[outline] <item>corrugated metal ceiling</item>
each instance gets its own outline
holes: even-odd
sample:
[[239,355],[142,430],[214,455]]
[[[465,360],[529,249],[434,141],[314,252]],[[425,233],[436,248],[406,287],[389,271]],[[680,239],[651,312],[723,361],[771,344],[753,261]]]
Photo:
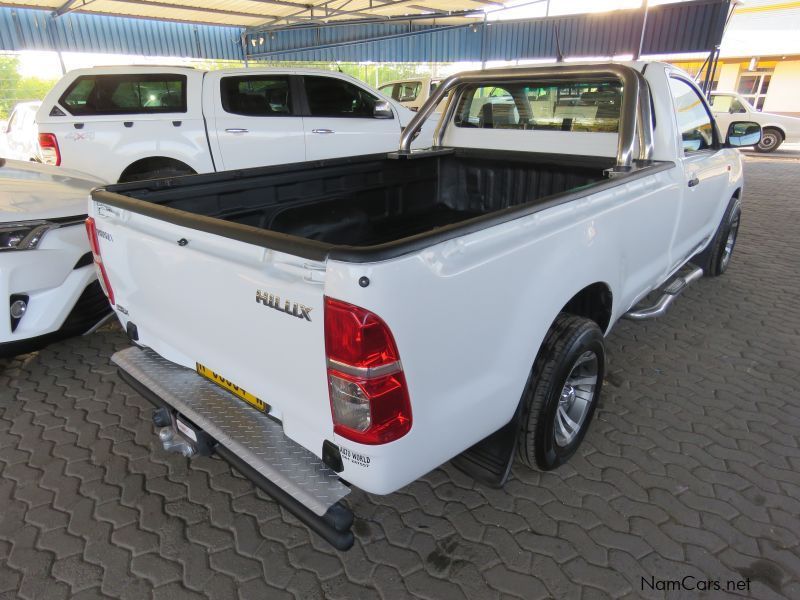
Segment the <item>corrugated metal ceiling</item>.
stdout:
[[320,23],[363,18],[417,15],[453,11],[473,10],[481,11],[485,6],[501,5],[493,0],[3,0],[0,5],[41,9],[63,14],[74,12],[132,17],[244,27],[251,27],[314,21]]
[[248,33],[246,48],[250,57],[277,60],[321,61],[434,62],[540,59],[563,57],[589,57],[637,54],[641,45],[642,54],[661,54],[707,52],[720,43],[729,7],[729,0],[694,0],[690,2],[659,5],[648,9],[646,19],[644,10],[632,10],[551,17],[513,21],[492,21],[443,27],[413,22],[334,25]]
[[41,50],[129,54],[147,56],[169,56],[231,60],[242,60],[241,28],[189,24],[172,22],[82,14],[70,14],[54,19],[50,12],[0,7],[0,51]]
[[[694,0],[690,2],[659,5],[646,11],[633,10],[510,21],[477,22],[437,25],[414,20],[308,25],[292,28],[253,30],[244,39],[248,57],[275,60],[312,61],[439,62],[536,59],[636,54],[641,46],[643,54],[706,52],[720,43],[730,0]],[[180,23],[165,21],[70,13],[57,17],[46,11],[0,7],[0,50],[59,50],[242,60],[242,28]]]

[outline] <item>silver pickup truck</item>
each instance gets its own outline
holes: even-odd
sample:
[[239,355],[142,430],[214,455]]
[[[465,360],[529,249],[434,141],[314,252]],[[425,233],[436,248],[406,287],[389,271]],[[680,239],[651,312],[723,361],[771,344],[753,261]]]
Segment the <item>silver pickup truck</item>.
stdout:
[[[568,65],[463,73],[445,80],[403,133],[399,152],[110,186],[93,192],[88,223],[101,280],[134,346],[113,356],[124,377],[158,406],[154,419],[165,447],[187,454],[218,452],[339,549],[352,545],[352,514],[343,501],[352,486],[387,495],[450,459],[485,483],[502,486],[515,459],[544,470],[568,461],[585,436],[603,384],[606,335],[621,316],[642,319],[659,315],[686,286],[703,274],[716,277],[728,267],[740,220],[742,165],[734,146],[756,144],[761,133],[757,124],[737,121],[720,133],[702,93],[686,74],[664,63]],[[413,137],[447,93],[451,93],[431,149],[410,152]],[[637,305],[652,292],[658,292],[652,305]]]

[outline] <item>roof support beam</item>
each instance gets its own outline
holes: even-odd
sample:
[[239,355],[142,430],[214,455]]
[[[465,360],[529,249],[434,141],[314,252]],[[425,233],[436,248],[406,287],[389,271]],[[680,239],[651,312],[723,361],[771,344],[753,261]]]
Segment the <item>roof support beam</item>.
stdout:
[[[387,19],[390,17],[372,13],[364,13],[363,10],[348,10],[334,9],[328,13],[326,18],[337,16],[363,16],[373,20]],[[275,18],[253,27],[249,27],[247,31],[253,31],[262,30],[270,27],[283,20],[289,21],[291,19],[301,16],[306,10]],[[392,7],[398,5],[414,2],[416,0],[371,0],[371,10]],[[313,8],[326,8],[336,0],[329,0]],[[318,17],[313,19],[309,18],[307,22],[325,22]],[[428,18],[432,18],[432,15],[422,15]],[[441,13],[446,17],[450,13]]]
[[[252,18],[280,18],[273,15],[265,14],[254,14],[250,12],[235,11],[226,9],[206,8],[198,8],[186,5],[181,5],[153,0],[112,0],[115,2],[151,7],[198,12],[202,12],[224,16],[230,16]],[[70,0],[53,12],[53,16],[56,17],[72,12],[83,12],[84,7],[94,2],[96,0]]]
[[[150,0],[112,0],[116,2],[150,7],[163,8],[174,10],[183,10],[195,12],[203,12],[211,14],[216,14],[224,16],[231,16],[255,18],[262,17],[272,17],[272,15],[262,15],[238,11],[234,11],[225,9],[207,8],[196,8],[191,6],[179,5],[165,2]],[[70,10],[81,10],[83,6],[76,6]]]
[[66,2],[57,8],[52,12],[53,17],[57,17],[72,11],[79,9],[88,4],[92,3],[95,0],[67,0]]

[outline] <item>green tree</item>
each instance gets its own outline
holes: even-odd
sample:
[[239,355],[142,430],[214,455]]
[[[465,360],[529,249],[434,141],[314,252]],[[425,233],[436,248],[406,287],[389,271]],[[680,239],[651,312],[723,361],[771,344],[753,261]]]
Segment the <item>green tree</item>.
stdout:
[[14,56],[0,56],[0,119],[7,119],[15,104],[26,101],[41,100],[50,91],[57,80],[45,80],[33,77],[22,77],[19,72],[19,59]]

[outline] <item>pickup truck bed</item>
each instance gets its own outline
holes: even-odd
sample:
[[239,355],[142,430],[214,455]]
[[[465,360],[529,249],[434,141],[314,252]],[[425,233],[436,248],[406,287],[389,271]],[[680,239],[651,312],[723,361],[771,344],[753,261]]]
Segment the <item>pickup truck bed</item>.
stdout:
[[[575,198],[575,193],[589,194],[610,183],[604,171],[613,166],[614,160],[600,157],[569,157],[486,150],[450,149],[407,159],[375,155],[144,182],[113,185],[94,195],[100,201],[183,225],[234,238],[313,259],[331,256],[359,261],[376,259],[375,252],[352,252],[372,246],[384,258],[413,250],[417,242],[432,243],[431,235],[444,239],[465,233],[464,223],[471,220],[485,228],[487,218],[501,222]],[[624,176],[633,177],[671,166],[669,162],[640,163]],[[150,202],[150,208],[135,200]]]

